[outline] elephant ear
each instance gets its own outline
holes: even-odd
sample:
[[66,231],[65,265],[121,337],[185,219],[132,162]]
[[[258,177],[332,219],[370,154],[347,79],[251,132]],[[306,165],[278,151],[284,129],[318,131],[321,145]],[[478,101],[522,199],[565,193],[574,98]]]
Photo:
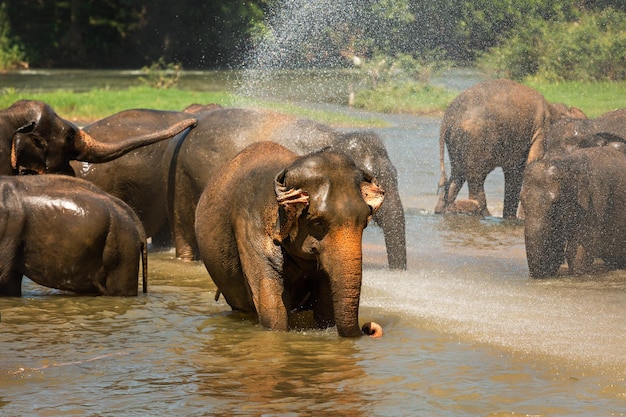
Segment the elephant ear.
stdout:
[[369,174],[364,173],[363,180],[360,185],[361,194],[363,198],[366,203],[370,208],[370,215],[368,218],[368,222],[374,214],[381,206],[384,200],[384,191],[377,183],[376,178]]
[[11,158],[11,165],[14,170],[18,169],[18,165],[17,161],[18,157],[17,150],[18,146],[17,145],[18,138],[17,133],[28,133],[32,132],[35,128],[36,122],[33,121],[17,129],[12,139]]
[[301,189],[289,189],[285,186],[284,181],[286,172],[284,169],[276,176],[274,184],[276,198],[279,206],[279,212],[277,222],[272,237],[275,244],[278,245],[282,244],[287,237],[295,238],[297,231],[297,227],[298,219],[309,203],[309,194]]

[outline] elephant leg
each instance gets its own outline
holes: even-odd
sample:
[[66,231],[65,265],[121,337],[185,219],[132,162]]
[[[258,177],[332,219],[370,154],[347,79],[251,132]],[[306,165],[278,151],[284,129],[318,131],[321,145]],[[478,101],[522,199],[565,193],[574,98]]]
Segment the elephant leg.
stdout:
[[[195,235],[195,214],[197,202],[193,197],[192,187],[189,180],[185,178],[177,178],[175,192],[175,199],[167,206],[170,213],[170,223],[174,241],[176,257],[184,261],[193,261],[197,259],[197,243]],[[182,174],[178,176],[184,177]]]
[[586,273],[589,268],[593,262],[594,257],[590,253],[582,244],[573,244],[568,246],[566,254],[568,266],[568,270],[570,274],[575,275],[580,275]]
[[[279,273],[267,259],[272,257],[258,252],[254,249],[249,247],[249,242],[238,241],[237,244],[243,277],[247,282],[252,294],[252,298],[260,323],[265,327],[271,330],[288,331],[289,325],[288,309],[285,300],[287,297],[283,283],[283,280]],[[276,247],[269,241],[267,246],[275,248],[275,250],[281,250]]]
[[469,200],[475,200],[478,204],[478,212],[483,216],[489,216],[490,213],[487,207],[486,197],[484,189],[484,183],[486,178],[486,174],[475,177],[468,177]]
[[439,197],[438,202],[435,209],[435,214],[440,214],[444,213],[446,208],[454,202],[457,197],[459,192],[466,180],[465,175],[458,173],[458,170],[453,170],[449,179],[445,184],[443,193]]
[[517,211],[519,203],[519,198],[522,184],[524,165],[512,168],[508,168],[504,170],[505,188],[503,214],[503,218],[508,219],[515,219],[517,216]]
[[11,271],[4,277],[0,277],[0,296],[21,297],[22,293],[21,287],[22,285],[23,275],[20,273],[15,271]]

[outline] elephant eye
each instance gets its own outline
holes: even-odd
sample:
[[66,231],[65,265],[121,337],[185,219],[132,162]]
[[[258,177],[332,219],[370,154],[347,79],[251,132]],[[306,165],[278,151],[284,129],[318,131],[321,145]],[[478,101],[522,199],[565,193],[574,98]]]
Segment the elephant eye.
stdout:
[[31,135],[31,138],[35,146],[39,148],[40,149],[45,150],[46,146],[46,143],[44,139],[37,135]]
[[320,240],[324,237],[328,230],[328,223],[322,218],[312,218],[310,224],[310,228],[311,232],[310,234],[318,240]]

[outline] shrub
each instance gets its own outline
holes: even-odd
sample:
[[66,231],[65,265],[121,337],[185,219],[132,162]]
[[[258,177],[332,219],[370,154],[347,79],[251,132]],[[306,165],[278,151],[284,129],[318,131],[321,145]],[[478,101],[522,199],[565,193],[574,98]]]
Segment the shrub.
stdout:
[[581,14],[577,21],[569,22],[548,22],[540,20],[529,21],[522,27],[515,28],[510,36],[497,47],[491,49],[479,59],[478,64],[484,69],[495,72],[497,75],[518,80],[534,78],[555,82],[566,81],[575,81],[626,80],[626,13],[610,8],[601,11]]
[[166,63],[164,58],[162,57],[150,65],[142,68],[141,71],[145,76],[140,77],[140,81],[150,87],[158,89],[168,89],[177,86],[178,83],[182,74],[182,65],[175,63]]

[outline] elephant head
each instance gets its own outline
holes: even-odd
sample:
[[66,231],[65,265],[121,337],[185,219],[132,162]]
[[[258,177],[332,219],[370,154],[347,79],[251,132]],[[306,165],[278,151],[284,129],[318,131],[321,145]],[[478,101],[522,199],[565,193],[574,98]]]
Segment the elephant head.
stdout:
[[197,120],[189,114],[167,129],[134,136],[131,131],[128,138],[116,143],[106,143],[96,139],[72,123],[59,117],[50,106],[40,101],[20,100],[7,109],[0,112],[0,158],[0,172],[5,175],[57,173],[73,175],[73,171],[69,164],[70,160],[76,160],[96,163],[109,161],[135,149],[170,137],[190,126],[194,126]]
[[[586,153],[587,148],[559,159],[543,160],[530,165],[525,173],[521,197],[523,207],[526,214],[525,225],[525,239],[527,260],[531,277],[538,278],[554,275],[566,259],[570,273],[577,273],[588,267],[593,260],[596,246],[595,233],[599,230],[598,221],[606,217],[610,205],[608,195],[603,184],[602,174],[597,173],[595,168],[591,166],[591,157]],[[603,152],[602,147],[587,150]],[[617,152],[613,147],[605,147],[606,150]]]
[[564,118],[579,119],[587,119],[586,115],[581,109],[574,107],[569,107],[563,103],[548,103],[548,109],[550,113],[550,118],[552,121]]
[[318,268],[324,272],[329,281],[320,285],[328,293],[320,295],[320,299],[328,299],[332,305],[332,314],[328,314],[326,325],[336,324],[340,336],[354,337],[362,334],[358,324],[358,312],[362,273],[362,233],[373,215],[380,207],[384,198],[384,192],[377,184],[375,179],[356,167],[351,159],[344,155],[332,152],[318,152],[297,160],[278,174],[275,180],[275,191],[279,209],[279,214],[274,232],[274,244],[280,244],[294,258],[316,262]]
[[543,160],[532,163],[526,170],[520,198],[526,218],[524,227],[527,261],[531,277],[539,278],[554,275],[564,261],[565,239],[562,231],[564,226],[562,217],[563,193],[561,185],[563,174],[550,160]]

